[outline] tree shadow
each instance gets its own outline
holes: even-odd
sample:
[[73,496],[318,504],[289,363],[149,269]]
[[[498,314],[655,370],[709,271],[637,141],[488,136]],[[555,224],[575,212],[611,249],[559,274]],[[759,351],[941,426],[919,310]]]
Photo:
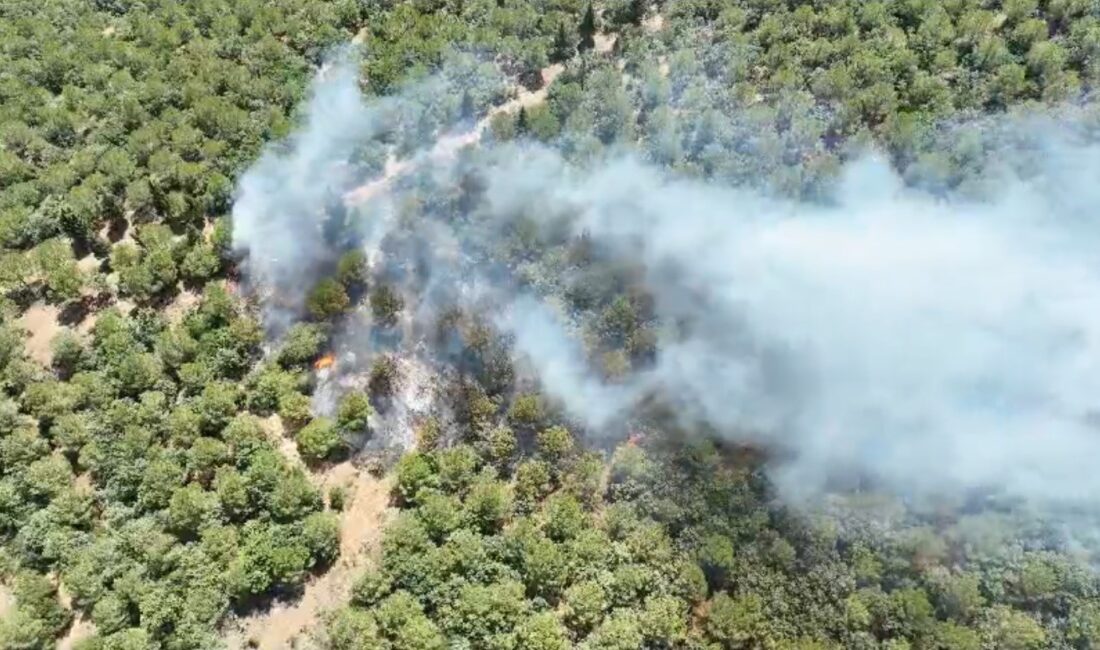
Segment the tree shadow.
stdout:
[[79,300],[67,302],[61,309],[58,315],[58,322],[69,327],[75,326],[82,322],[92,313],[104,308],[110,304],[112,297],[108,291],[96,294],[84,296]]
[[121,240],[125,235],[130,226],[125,217],[119,216],[113,218],[107,223],[106,236],[109,242],[113,244]]

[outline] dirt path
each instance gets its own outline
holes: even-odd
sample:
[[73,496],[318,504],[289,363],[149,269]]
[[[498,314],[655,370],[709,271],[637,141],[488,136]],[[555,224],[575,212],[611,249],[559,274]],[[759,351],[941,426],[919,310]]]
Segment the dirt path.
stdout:
[[14,596],[8,586],[0,582],[0,620],[2,620],[12,612],[15,606]]
[[58,640],[56,650],[71,650],[77,647],[80,642],[91,637],[96,633],[96,629],[93,623],[84,619],[82,614],[77,612],[73,621],[66,635]]
[[617,36],[613,34],[601,33],[597,33],[593,37],[595,47],[594,50],[598,53],[607,53],[612,51],[617,40]]
[[267,611],[239,620],[224,638],[230,649],[252,647],[262,650],[283,650],[294,647],[310,647],[309,633],[322,619],[324,614],[347,603],[355,580],[364,568],[377,558],[382,532],[393,511],[389,508],[390,480],[376,478],[348,461],[315,476],[316,483],[325,490],[338,485],[348,486],[348,501],[341,518],[340,557],[333,567],[307,584],[300,599],[290,602],[275,602]]
[[[346,203],[353,205],[361,204],[380,194],[396,178],[408,172],[423,161],[442,161],[452,158],[463,147],[478,143],[488,129],[493,118],[502,113],[516,112],[522,108],[530,108],[543,102],[547,97],[549,86],[564,69],[563,64],[555,64],[541,70],[543,83],[538,90],[532,91],[520,86],[514,98],[494,108],[469,131],[441,136],[429,152],[413,158],[400,160],[388,159],[382,176],[347,193],[344,198]],[[612,37],[608,50],[615,41]]]

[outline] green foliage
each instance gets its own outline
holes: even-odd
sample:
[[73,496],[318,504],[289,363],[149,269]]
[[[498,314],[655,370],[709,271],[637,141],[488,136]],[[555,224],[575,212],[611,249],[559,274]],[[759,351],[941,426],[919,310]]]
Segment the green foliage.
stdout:
[[389,397],[396,391],[400,376],[396,361],[392,356],[386,355],[378,357],[372,364],[368,383],[371,394],[376,397]]
[[603,617],[609,606],[605,590],[597,581],[580,581],[569,587],[564,593],[565,613],[565,620],[572,631],[584,634],[594,629],[602,621]]
[[308,463],[315,464],[335,457],[345,444],[336,423],[327,418],[315,418],[295,434],[295,441],[301,457]]
[[396,324],[399,313],[404,307],[403,299],[391,285],[385,284],[379,284],[372,289],[370,296],[370,305],[375,322],[383,326],[391,327]]
[[277,355],[278,362],[285,368],[299,367],[309,363],[317,356],[326,340],[325,332],[317,325],[311,324],[297,324],[290,329]]
[[368,397],[362,393],[352,392],[342,397],[337,407],[336,420],[336,427],[342,435],[352,435],[364,432],[367,428],[369,416],[373,413]]
[[312,316],[318,320],[326,320],[331,319],[344,313],[350,305],[350,300],[344,286],[336,278],[325,278],[318,282],[307,298],[307,308]]
[[410,503],[415,503],[422,491],[428,489],[432,489],[438,486],[439,478],[430,458],[423,454],[414,452],[405,455],[400,459],[395,470],[395,489],[399,497],[404,501]]
[[337,265],[337,280],[344,286],[346,290],[351,291],[363,285],[367,279],[367,261],[365,253],[361,250],[356,249],[346,253],[339,258]]
[[77,266],[69,243],[63,239],[55,238],[40,243],[34,250],[34,263],[43,280],[48,298],[60,302],[72,300],[78,297],[84,281],[81,273]]

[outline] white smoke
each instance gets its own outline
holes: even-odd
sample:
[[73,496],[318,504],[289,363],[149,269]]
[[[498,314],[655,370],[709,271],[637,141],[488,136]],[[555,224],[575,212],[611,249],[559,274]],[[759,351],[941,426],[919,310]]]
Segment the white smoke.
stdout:
[[[1100,430],[1092,423],[1100,391],[1100,243],[1090,215],[1100,204],[1100,150],[1052,127],[1038,150],[1012,152],[1036,172],[1025,178],[1003,171],[984,180],[999,191],[985,201],[932,197],[908,188],[886,162],[870,155],[846,167],[829,205],[778,200],[758,191],[680,178],[626,154],[573,166],[552,149],[531,144],[488,146],[473,163],[487,187],[473,218],[432,221],[433,236],[488,250],[495,236],[518,217],[567,226],[645,269],[645,287],[655,298],[658,321],[685,325],[662,328],[656,364],[620,382],[608,383],[588,369],[584,347],[566,318],[528,292],[518,293],[507,281],[498,287],[497,326],[513,335],[517,356],[537,369],[543,389],[594,431],[631,416],[641,401],[658,391],[676,405],[685,424],[697,423],[739,441],[784,447],[794,454],[775,474],[789,490],[814,490],[837,471],[867,474],[905,492],[928,493],[987,486],[1033,500],[1092,503],[1100,483],[1090,464],[1100,456]],[[352,75],[336,70],[339,87],[314,93],[303,133],[290,144],[290,154],[264,156],[244,178],[234,215],[236,244],[251,251],[250,272],[307,291],[318,241],[312,215],[331,185],[325,170],[370,130],[376,104],[361,105]],[[449,263],[432,270],[432,282],[482,282],[497,276],[479,256],[459,256],[468,266]],[[373,200],[396,204],[402,191],[396,180]],[[435,183],[446,183],[448,162],[433,157]],[[383,240],[375,222],[371,242]]]
[[316,273],[318,265],[328,257],[322,229],[324,209],[350,181],[346,172],[334,167],[336,161],[348,162],[358,143],[376,134],[384,126],[382,116],[390,106],[390,101],[367,107],[359,90],[357,68],[349,54],[343,53],[336,63],[326,67],[313,83],[301,130],[283,147],[269,148],[241,178],[233,210],[234,248],[248,252],[246,269],[251,280],[277,293],[278,304],[289,312],[300,310],[310,286],[301,279]]
[[[488,194],[500,198],[503,213],[526,202],[577,207],[577,229],[643,263],[662,318],[688,318],[694,323],[690,335],[661,341],[658,366],[635,378],[629,400],[615,406],[624,414],[655,385],[678,396],[685,416],[699,419],[724,432],[797,450],[796,460],[785,468],[789,481],[816,486],[832,468],[855,467],[910,490],[995,486],[1023,495],[1075,500],[1093,498],[1098,483],[1087,470],[1100,451],[1100,432],[1090,420],[1100,397],[1100,260],[1095,257],[1096,228],[1078,221],[1077,208],[1100,203],[1082,199],[1093,187],[1065,185],[1070,178],[1046,178],[1048,186],[1006,178],[1001,199],[981,204],[931,198],[906,189],[886,163],[868,157],[846,168],[835,205],[821,206],[775,201],[753,192],[676,179],[634,160],[617,160],[583,171],[548,164],[541,150],[529,167],[522,161],[498,170]],[[543,382],[593,425],[608,421],[609,394],[582,388],[575,374],[555,371],[546,347],[559,345],[551,336],[523,336],[521,322],[516,344],[533,360],[547,359]],[[1100,150],[1077,148],[1044,151],[1047,168],[1100,171]],[[515,181],[529,173],[538,182]]]

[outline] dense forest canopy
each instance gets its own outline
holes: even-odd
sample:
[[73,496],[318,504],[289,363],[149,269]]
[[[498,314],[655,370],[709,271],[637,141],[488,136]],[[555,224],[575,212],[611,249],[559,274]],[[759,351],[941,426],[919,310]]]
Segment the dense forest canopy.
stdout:
[[[669,322],[663,322],[637,260],[613,256],[595,240],[538,222],[538,196],[503,223],[483,208],[494,184],[485,163],[534,146],[578,167],[624,152],[681,180],[753,188],[771,200],[830,204],[843,166],[871,147],[883,152],[904,183],[936,196],[997,197],[988,170],[1008,165],[1020,179],[1041,170],[1043,128],[1060,119],[1072,136],[1091,143],[1098,115],[1089,100],[1100,75],[1100,6],[1090,0],[604,0],[237,0],[7,0],[0,13],[0,648],[48,648],[62,641],[89,650],[212,648],[234,643],[226,628],[278,601],[291,602],[345,566],[357,567],[353,586],[294,640],[300,646],[339,649],[922,648],[1027,649],[1100,647],[1100,596],[1092,544],[1001,494],[981,492],[916,506],[857,477],[805,508],[778,495],[767,451],[684,426],[659,399],[597,436],[514,355],[517,340],[475,303],[440,310],[421,266],[447,255],[440,224],[486,228],[494,237],[462,240],[459,258],[557,304],[572,317],[589,363],[610,387],[655,366]],[[356,83],[351,105],[372,125],[345,155],[338,175],[325,156],[293,158],[309,141],[312,99],[350,62]],[[360,515],[348,487],[328,482],[336,467],[386,487],[392,511],[378,548],[347,548],[344,533]],[[263,187],[255,239],[242,238],[242,205],[261,160],[304,160],[300,175]],[[306,265],[261,278],[258,240],[316,251]],[[417,173],[399,162],[438,152],[443,141],[447,174]],[[282,185],[313,187],[310,205],[280,203]],[[286,225],[317,216],[324,222],[308,239]],[[362,224],[386,216],[385,237],[373,242]],[[428,365],[410,351],[426,339],[437,354]],[[419,382],[434,386],[432,405],[409,390]],[[357,185],[370,189],[358,205],[339,195]]]

